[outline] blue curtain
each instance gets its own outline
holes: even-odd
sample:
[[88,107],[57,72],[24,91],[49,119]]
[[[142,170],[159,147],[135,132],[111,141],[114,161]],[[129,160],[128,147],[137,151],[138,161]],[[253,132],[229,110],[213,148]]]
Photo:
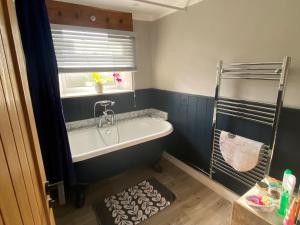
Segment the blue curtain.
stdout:
[[16,9],[21,37],[25,56],[29,86],[38,135],[44,163],[47,178],[51,184],[63,180],[66,184],[71,185],[75,184],[75,176],[68,139],[62,108],[59,90],[58,71],[48,16],[44,0],[15,0]]

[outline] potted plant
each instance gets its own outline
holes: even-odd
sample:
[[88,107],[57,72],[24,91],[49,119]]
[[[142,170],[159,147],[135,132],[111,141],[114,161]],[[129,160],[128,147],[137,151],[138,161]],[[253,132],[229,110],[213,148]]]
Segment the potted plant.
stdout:
[[92,72],[92,74],[91,74],[94,80],[95,86],[95,91],[98,93],[103,93],[103,84],[107,82],[111,82],[113,80],[110,78],[103,78],[100,73],[96,72]]
[[94,82],[95,87],[95,91],[98,93],[103,93],[103,86],[102,79],[100,74],[96,72],[93,72],[92,75],[93,78],[95,83]]
[[122,79],[120,74],[116,72],[112,74],[114,75],[113,76],[115,80],[117,85],[120,85],[122,83]]

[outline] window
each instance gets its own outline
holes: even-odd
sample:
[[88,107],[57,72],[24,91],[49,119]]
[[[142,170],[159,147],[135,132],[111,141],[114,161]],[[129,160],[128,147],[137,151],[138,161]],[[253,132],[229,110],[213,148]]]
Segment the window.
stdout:
[[[133,73],[136,69],[135,62],[135,38],[132,32],[114,31],[101,29],[59,25],[51,25],[52,34],[59,72],[60,89],[62,97],[87,95],[103,93],[112,93],[129,91],[133,91]],[[101,85],[101,91],[96,87]]]
[[[60,73],[59,76],[60,89],[61,93],[61,97],[72,97],[81,96],[96,95],[100,93],[96,89],[95,85],[95,81],[93,77],[91,72],[80,72],[78,73]],[[129,92],[133,90],[132,72],[121,72],[117,73],[113,72],[96,72],[101,75],[102,83],[102,89],[103,87],[102,93],[107,94],[112,93],[116,93]],[[118,82],[114,76],[114,74],[119,74],[120,83]]]

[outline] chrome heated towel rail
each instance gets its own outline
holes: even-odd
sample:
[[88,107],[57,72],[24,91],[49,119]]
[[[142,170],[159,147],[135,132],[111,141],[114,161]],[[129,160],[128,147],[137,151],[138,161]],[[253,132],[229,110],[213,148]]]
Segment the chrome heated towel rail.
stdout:
[[[280,62],[269,62],[247,63],[236,63],[227,65],[223,65],[222,61],[219,62],[217,68],[217,77],[215,93],[215,100],[213,121],[212,130],[212,150],[210,168],[210,177],[213,178],[213,174],[218,171],[225,174],[230,177],[247,186],[250,187],[255,185],[255,183],[263,179],[265,175],[269,174],[270,166],[276,141],[280,113],[283,103],[283,99],[286,85],[288,69],[290,62],[290,57],[286,57]],[[270,145],[264,145],[260,153],[259,160],[255,168],[247,172],[238,172],[225,162],[220,151],[219,142],[220,134],[221,130],[218,127],[218,115],[223,115],[253,122],[265,125],[271,127],[271,136]],[[268,104],[252,101],[247,101],[240,99],[227,98],[220,96],[220,92],[221,84],[223,79],[244,79],[274,81],[278,81],[278,89],[276,101],[274,104]]]

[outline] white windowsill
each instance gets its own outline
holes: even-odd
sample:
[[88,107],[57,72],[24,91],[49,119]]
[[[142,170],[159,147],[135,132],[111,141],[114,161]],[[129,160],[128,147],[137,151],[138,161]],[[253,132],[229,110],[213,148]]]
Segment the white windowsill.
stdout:
[[61,97],[62,99],[67,98],[84,97],[90,96],[107,95],[123,93],[129,93],[134,91],[132,90],[105,90],[105,92],[104,93],[90,92],[83,92],[71,93],[67,93],[61,94]]

